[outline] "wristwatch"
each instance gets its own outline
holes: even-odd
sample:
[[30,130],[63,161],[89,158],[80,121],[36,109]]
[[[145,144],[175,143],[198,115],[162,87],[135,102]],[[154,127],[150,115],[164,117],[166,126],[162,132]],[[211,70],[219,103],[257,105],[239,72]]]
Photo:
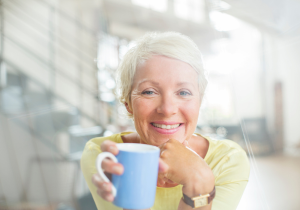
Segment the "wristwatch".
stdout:
[[194,208],[202,207],[208,205],[214,198],[216,193],[215,190],[215,186],[213,190],[211,193],[203,195],[201,195],[194,197],[191,198],[186,195],[183,192],[183,201],[190,206]]

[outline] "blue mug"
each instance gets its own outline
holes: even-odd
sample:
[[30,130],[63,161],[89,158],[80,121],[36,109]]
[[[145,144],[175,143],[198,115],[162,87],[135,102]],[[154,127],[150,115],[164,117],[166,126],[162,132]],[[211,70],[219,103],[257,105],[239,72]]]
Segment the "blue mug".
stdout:
[[101,167],[102,160],[108,157],[115,162],[121,163],[124,167],[124,173],[121,175],[112,175],[112,194],[115,196],[113,204],[119,207],[127,209],[145,209],[150,208],[154,205],[158,173],[160,150],[158,147],[143,144],[129,143],[121,143],[117,145],[120,153],[116,156],[108,152],[103,152],[98,155],[96,162],[96,167],[100,176],[104,181],[109,182],[109,179],[105,175]]

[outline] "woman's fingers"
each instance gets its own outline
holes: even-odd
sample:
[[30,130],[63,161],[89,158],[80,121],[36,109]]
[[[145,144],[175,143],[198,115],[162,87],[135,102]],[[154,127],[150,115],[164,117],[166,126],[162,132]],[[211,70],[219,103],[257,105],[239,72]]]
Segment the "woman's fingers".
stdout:
[[113,202],[114,201],[114,197],[111,192],[100,192],[100,194],[99,195],[105,200],[109,202]]
[[92,178],[93,185],[94,184],[97,188],[97,194],[105,200],[109,202],[111,202],[115,199],[114,198],[112,194],[112,184],[109,182],[103,182],[98,174],[94,174]]
[[159,160],[159,173],[163,173],[167,172],[167,171],[169,167],[160,157]]
[[124,168],[122,164],[113,162],[113,161],[107,158],[105,158],[102,162],[101,168],[102,166],[102,168],[105,172],[114,174],[119,175],[123,174],[124,170]]
[[168,170],[169,167],[160,157],[159,162],[159,170],[158,177],[158,181],[160,185],[163,185],[169,180],[165,178],[165,175],[167,174],[165,174]]
[[115,199],[114,198],[111,192],[101,191],[98,189],[97,192],[99,196],[100,196],[105,200],[109,202],[111,202]]
[[[109,202],[113,202],[114,198],[112,194],[112,183],[110,182],[104,182],[100,176],[99,174],[94,174],[92,177],[92,182],[97,188],[97,194],[100,196],[105,200]],[[123,166],[119,163],[116,163],[111,160],[112,159],[106,158],[102,161],[101,167],[105,173],[120,175],[123,174],[124,170]],[[118,147],[117,149],[117,144],[111,141],[107,140],[102,143],[100,147],[101,147],[102,152],[109,152],[113,154],[113,155],[117,155],[119,152]]]
[[109,182],[104,182],[99,175],[100,174],[94,174],[92,177],[92,182],[97,188],[98,189],[101,191],[107,192],[111,192],[112,188],[111,183]]
[[102,151],[105,152],[110,152],[114,155],[116,155],[120,152],[119,151],[117,147],[117,144],[116,143],[109,140],[105,140],[101,145],[101,147],[100,145]]
[[113,201],[112,188],[112,184],[109,182],[104,182],[100,177],[98,174],[94,174],[92,178],[93,185],[94,184],[97,188],[97,194],[103,198],[104,199],[108,201]]

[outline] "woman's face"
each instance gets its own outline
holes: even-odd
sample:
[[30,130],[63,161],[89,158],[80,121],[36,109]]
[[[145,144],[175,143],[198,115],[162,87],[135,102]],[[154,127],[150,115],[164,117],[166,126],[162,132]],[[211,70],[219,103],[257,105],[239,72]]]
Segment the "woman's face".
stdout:
[[190,139],[196,127],[201,102],[200,98],[199,89],[197,80],[198,76],[195,70],[189,65],[181,61],[163,56],[154,55],[142,64],[138,66],[134,79],[131,95],[131,100],[132,110],[127,106],[128,111],[132,113],[134,118],[135,127],[141,139],[141,143],[158,146],[172,138],[182,142]]

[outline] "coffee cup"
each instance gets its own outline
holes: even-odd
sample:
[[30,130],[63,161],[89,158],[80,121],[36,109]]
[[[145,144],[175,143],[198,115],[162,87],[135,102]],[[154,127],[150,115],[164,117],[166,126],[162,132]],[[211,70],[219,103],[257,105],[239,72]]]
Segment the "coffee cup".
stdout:
[[159,148],[151,145],[131,143],[121,143],[116,145],[120,152],[115,156],[109,152],[103,152],[99,154],[96,160],[96,167],[100,176],[104,181],[109,182],[109,179],[105,175],[101,167],[101,163],[105,158],[109,158],[115,162],[122,164],[124,168],[124,173],[121,175],[112,174],[112,193],[115,198],[114,199],[113,204],[119,207],[127,209],[145,209],[150,208],[154,205],[158,173],[160,149]]

